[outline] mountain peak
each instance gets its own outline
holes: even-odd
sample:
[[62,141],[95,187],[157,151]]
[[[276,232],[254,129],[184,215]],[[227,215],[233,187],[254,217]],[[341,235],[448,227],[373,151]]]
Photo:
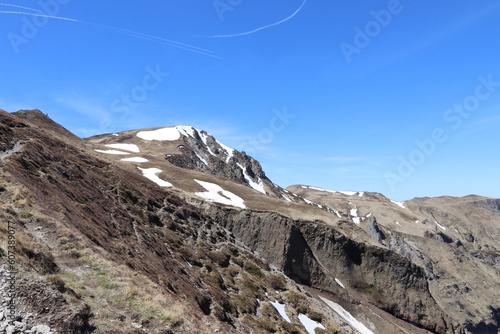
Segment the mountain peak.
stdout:
[[[132,163],[141,167],[145,165],[163,171],[172,170],[172,166],[188,170],[200,172],[242,184],[262,194],[277,198],[281,195],[277,186],[268,179],[259,162],[253,158],[222,143],[206,131],[187,125],[178,125],[125,131],[118,133],[95,136],[85,139],[97,152],[105,154],[112,159]],[[184,171],[183,175],[192,179],[188,181],[179,179],[170,181],[175,187],[184,188],[192,188],[193,183],[197,176],[195,174],[188,176]]]

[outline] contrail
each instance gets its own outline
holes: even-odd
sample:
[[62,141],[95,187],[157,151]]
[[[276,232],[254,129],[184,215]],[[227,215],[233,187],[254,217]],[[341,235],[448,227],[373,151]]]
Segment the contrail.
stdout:
[[132,31],[115,27],[108,26],[96,23],[87,22],[75,19],[50,15],[27,12],[8,11],[0,10],[0,14],[7,14],[26,15],[38,17],[43,17],[67,21],[96,26],[108,29],[134,37],[158,43],[166,44],[167,45],[192,52],[201,54],[216,58],[223,59],[220,57],[215,55],[213,51],[208,50],[204,49],[191,45],[151,35],[144,34],[139,32]]
[[25,12],[5,11],[0,11],[0,13],[6,14],[10,14],[27,15],[39,17],[43,17],[62,20],[68,21],[77,22],[83,23],[78,20],[69,18],[54,16],[43,14],[33,13]]
[[291,19],[299,13],[304,6],[307,1],[308,0],[304,0],[300,7],[292,14],[288,17],[280,21],[249,31],[241,33],[224,35],[220,35],[198,36],[194,36],[196,37],[217,38],[226,38],[243,36],[251,34],[271,27],[279,25],[286,22]]
[[94,25],[113,30],[117,32],[125,34],[134,37],[150,41],[169,45],[177,48],[182,49],[189,51],[206,55],[212,57],[222,59],[224,58],[215,55],[213,51],[201,48],[191,45],[155,36],[133,31],[128,30],[114,27],[107,26],[99,24],[87,23],[93,25]]
[[[124,34],[133,37],[153,42],[167,45],[192,52],[202,54],[207,56],[222,59],[224,59],[214,54],[213,55],[213,51],[201,51],[205,50],[194,46],[188,46],[190,45],[169,40],[154,36],[149,37],[146,35],[141,33],[131,32],[117,28],[107,27],[108,28],[116,31],[116,32]],[[181,45],[187,45],[186,47]]]
[[30,10],[35,12],[39,12],[43,13],[43,11],[41,10],[28,7],[26,7],[18,5],[2,3],[0,3],[1,6],[5,6],[19,8],[27,10]]

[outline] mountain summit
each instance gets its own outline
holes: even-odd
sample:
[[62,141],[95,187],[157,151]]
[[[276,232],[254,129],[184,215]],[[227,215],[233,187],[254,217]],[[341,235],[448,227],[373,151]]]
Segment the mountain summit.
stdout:
[[270,181],[259,162],[244,153],[231,149],[203,130],[186,125],[133,130],[80,139],[39,111],[21,111],[11,114],[0,110],[0,296],[0,333],[242,333],[416,333],[497,334],[500,323],[500,243],[500,200],[478,196],[422,198],[397,203],[378,193],[353,191],[334,191],[306,185],[294,185],[284,189]]

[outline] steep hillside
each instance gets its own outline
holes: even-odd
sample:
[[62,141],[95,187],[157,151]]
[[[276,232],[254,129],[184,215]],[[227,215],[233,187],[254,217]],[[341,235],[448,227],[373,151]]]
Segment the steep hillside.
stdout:
[[[295,186],[284,189],[271,182],[256,160],[221,143],[203,130],[182,126],[135,130],[83,139],[76,137],[39,111],[22,111],[12,114],[0,111],[0,271],[3,278],[0,288],[5,300],[0,309],[0,331],[44,333],[191,333],[498,333],[498,243],[499,201],[480,197],[420,199],[398,204],[376,193],[333,192],[306,186]],[[10,309],[17,323],[10,320]]]
[[[323,304],[315,302],[294,283],[240,243],[228,231],[171,191],[158,186],[147,179],[89,155],[92,151],[69,145],[38,130],[32,124],[0,111],[3,156],[1,168],[2,274],[5,279],[2,291],[6,297],[13,290],[16,294],[6,302],[2,313],[3,327],[6,331],[24,330],[32,326],[41,330],[49,328],[60,333],[114,333],[137,332],[160,333],[246,333],[254,332],[305,333],[304,322],[326,328],[332,333],[343,326]],[[289,322],[277,311],[286,304]],[[16,321],[9,324],[11,308]]]

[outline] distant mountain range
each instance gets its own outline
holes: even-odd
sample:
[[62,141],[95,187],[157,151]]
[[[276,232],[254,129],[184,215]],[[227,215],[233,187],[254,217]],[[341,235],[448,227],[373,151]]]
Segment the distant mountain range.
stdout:
[[259,162],[245,153],[231,149],[203,130],[186,125],[133,130],[80,139],[36,109],[9,113],[0,111],[0,293],[0,333],[311,333],[414,333],[499,334],[500,319],[500,200],[481,196],[420,198],[398,203],[378,193],[363,191],[335,191],[308,185],[294,185],[284,188],[270,181]]

